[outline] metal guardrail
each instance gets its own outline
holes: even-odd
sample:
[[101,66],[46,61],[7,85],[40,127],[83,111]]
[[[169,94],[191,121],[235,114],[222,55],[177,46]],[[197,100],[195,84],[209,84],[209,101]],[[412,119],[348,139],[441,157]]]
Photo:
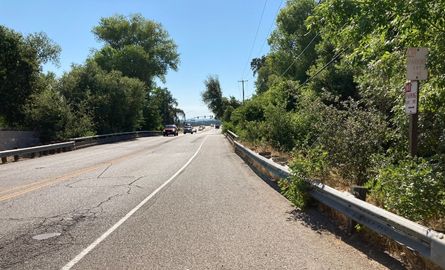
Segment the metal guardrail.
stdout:
[[240,137],[231,131],[229,130],[227,130],[227,135],[228,133],[230,137],[234,140],[238,139]]
[[[394,240],[400,244],[418,252],[418,253],[445,269],[445,235],[380,208],[356,198],[350,194],[338,191],[324,184],[315,181],[307,180],[311,185],[310,195],[317,200],[330,207],[340,212],[359,223],[378,233],[386,236]],[[262,173],[275,180],[289,177],[290,173],[288,169],[252,151],[236,141],[237,136],[232,132],[227,132],[226,136],[233,144],[236,152],[248,163],[252,165]]]
[[126,140],[137,139],[135,138],[143,137],[158,136],[162,135],[162,131],[137,131],[133,132],[128,132],[108,134],[91,136],[81,137],[69,139],[75,142],[75,149],[78,149],[87,147],[100,144],[111,143]]
[[137,131],[133,132],[128,132],[108,134],[73,138],[66,142],[32,147],[9,150],[4,151],[0,151],[0,156],[2,163],[7,163],[7,157],[13,156],[16,162],[21,156],[27,155],[31,155],[31,157],[35,157],[36,153],[40,156],[44,154],[53,153],[63,151],[69,151],[74,149],[78,149],[100,144],[110,143],[127,140],[135,139],[141,137],[159,136],[162,135],[162,131]]
[[6,163],[7,161],[7,157],[13,156],[15,161],[16,161],[21,157],[25,155],[29,155],[29,154],[33,157],[37,154],[40,156],[44,154],[50,153],[53,152],[68,151],[72,150],[74,148],[75,142],[73,141],[68,141],[70,142],[59,143],[40,146],[31,147],[9,150],[1,151],[0,153],[0,157],[2,161],[2,163]]

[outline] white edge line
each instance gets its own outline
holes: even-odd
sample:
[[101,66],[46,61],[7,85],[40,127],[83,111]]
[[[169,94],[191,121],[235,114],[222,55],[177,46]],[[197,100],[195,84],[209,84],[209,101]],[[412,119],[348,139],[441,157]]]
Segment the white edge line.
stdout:
[[98,238],[69,262],[60,269],[64,270],[68,270],[70,269],[81,260],[98,245],[104,240],[125,222],[129,218],[153,197],[167,185],[175,178],[190,164],[200,151],[204,143],[208,137],[206,136],[204,140],[191,158],[173,175],[165,182],[149,195],[135,207],[116,223]]

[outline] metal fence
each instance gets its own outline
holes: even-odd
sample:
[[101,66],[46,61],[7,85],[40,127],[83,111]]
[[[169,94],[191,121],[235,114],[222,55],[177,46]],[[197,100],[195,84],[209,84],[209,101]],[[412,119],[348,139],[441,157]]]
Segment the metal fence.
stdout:
[[128,132],[108,134],[91,136],[81,137],[69,139],[75,142],[75,149],[83,148],[95,145],[102,144],[117,142],[122,141],[135,139],[141,137],[159,136],[162,135],[162,131],[137,131],[133,132]]
[[24,148],[16,149],[12,150],[0,151],[0,156],[2,163],[6,163],[9,157],[13,157],[16,162],[20,157],[30,156],[29,157],[41,156],[47,154],[52,154],[64,151],[69,151],[74,149],[78,149],[100,144],[112,143],[122,141],[135,139],[141,137],[159,136],[162,135],[162,131],[137,131],[133,132],[129,132],[108,134],[73,138],[67,142],[51,144],[39,146]]
[[7,163],[7,157],[13,157],[16,162],[20,157],[27,155],[33,157],[37,155],[40,156],[47,154],[59,152],[63,151],[69,151],[74,148],[75,142],[70,140],[69,142],[59,143],[40,146],[30,147],[11,150],[0,151],[0,157],[3,163]]
[[[310,194],[313,198],[338,211],[355,221],[382,235],[394,240],[400,244],[418,252],[418,253],[445,269],[445,235],[380,208],[356,198],[350,194],[346,194],[316,181],[308,180],[311,185]],[[225,134],[229,140],[233,145],[237,153],[248,163],[266,176],[274,180],[288,178],[290,175],[288,168],[280,165],[252,151],[236,141],[237,135],[230,131]]]

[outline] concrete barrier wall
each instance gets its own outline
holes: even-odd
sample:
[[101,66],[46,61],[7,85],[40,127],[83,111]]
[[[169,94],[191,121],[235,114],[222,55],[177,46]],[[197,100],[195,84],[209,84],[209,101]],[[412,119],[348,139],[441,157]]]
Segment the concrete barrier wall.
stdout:
[[16,131],[4,130],[0,130],[0,151],[29,147],[39,145],[40,141],[36,133],[32,131]]

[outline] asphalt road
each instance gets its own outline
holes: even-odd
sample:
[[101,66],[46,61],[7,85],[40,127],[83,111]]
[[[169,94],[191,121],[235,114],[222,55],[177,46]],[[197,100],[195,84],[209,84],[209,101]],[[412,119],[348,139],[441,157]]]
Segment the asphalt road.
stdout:
[[336,234],[325,219],[316,213],[302,214],[294,210],[288,201],[253,173],[232,150],[230,145],[218,130],[213,130],[174,137],[150,137],[124,142],[97,146],[50,156],[0,165],[0,269],[372,269],[400,268],[399,264],[388,256],[363,244],[358,240]]

